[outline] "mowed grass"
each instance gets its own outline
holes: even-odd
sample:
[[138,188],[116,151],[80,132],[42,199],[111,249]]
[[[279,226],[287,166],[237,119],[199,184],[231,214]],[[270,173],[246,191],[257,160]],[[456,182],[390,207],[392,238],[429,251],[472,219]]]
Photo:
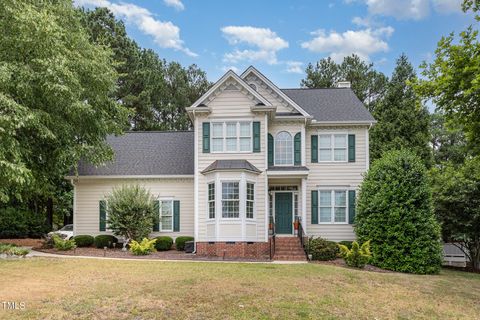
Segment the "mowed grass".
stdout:
[[0,310],[0,318],[7,319],[272,319],[437,319],[480,319],[480,275],[444,270],[439,275],[425,276],[390,273],[365,272],[332,266],[315,264],[291,265],[222,263],[133,261],[82,259],[60,259],[37,258],[11,261],[0,261],[0,301],[26,302],[25,310]]

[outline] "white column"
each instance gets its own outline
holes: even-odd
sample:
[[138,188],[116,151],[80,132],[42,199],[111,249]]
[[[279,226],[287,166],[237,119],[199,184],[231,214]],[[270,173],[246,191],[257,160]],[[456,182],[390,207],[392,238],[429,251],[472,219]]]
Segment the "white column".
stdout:
[[307,231],[307,207],[306,203],[307,197],[307,179],[302,177],[301,182],[301,200],[302,226],[305,233],[308,234]]

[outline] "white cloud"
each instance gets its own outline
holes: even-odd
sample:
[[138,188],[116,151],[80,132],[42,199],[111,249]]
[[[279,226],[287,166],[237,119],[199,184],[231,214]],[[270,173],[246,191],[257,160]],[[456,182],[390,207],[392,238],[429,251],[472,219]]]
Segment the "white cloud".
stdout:
[[225,72],[229,71],[230,70],[231,70],[236,73],[238,74],[240,73],[240,69],[238,67],[231,65],[233,66],[226,66],[222,67],[222,71]]
[[371,18],[362,18],[357,16],[352,19],[352,23],[358,26],[363,27],[370,27],[372,23],[370,19]]
[[286,63],[287,67],[286,72],[291,73],[296,73],[300,74],[303,73],[303,68],[302,70],[303,63],[298,61],[287,61]]
[[181,11],[185,9],[184,4],[180,1],[182,0],[164,0],[164,4],[167,6],[172,7],[179,11]]
[[369,14],[374,15],[391,16],[401,20],[419,20],[428,16],[432,8],[436,12],[443,14],[447,14],[459,12],[461,11],[461,4],[462,0],[360,0],[345,0],[346,3],[359,2],[363,2],[367,5]]
[[253,47],[253,49],[245,49],[241,50],[237,48],[233,51],[224,55],[224,60],[233,63],[237,63],[241,61],[264,61],[270,64],[278,64],[276,53],[281,49],[288,48],[289,44],[274,32],[267,28],[259,28],[248,26],[227,26],[220,29],[224,36],[230,44],[235,46],[242,45]]
[[391,26],[374,29],[368,28],[356,31],[350,30],[340,33],[333,31],[328,33],[324,30],[318,30],[311,33],[314,37],[314,38],[301,44],[301,47],[317,53],[328,53],[333,60],[340,61],[345,57],[354,53],[364,60],[369,60],[369,56],[378,52],[385,52],[389,50],[388,44],[385,40],[389,38],[395,30]]
[[130,3],[114,3],[107,0],[76,0],[75,4],[79,6],[85,5],[90,6],[107,7],[118,17],[124,18],[129,23],[135,24],[143,33],[153,37],[155,43],[161,47],[181,51],[190,56],[194,57],[199,56],[184,45],[184,41],[180,37],[180,28],[169,21],[166,22],[155,19],[152,13],[146,9]]

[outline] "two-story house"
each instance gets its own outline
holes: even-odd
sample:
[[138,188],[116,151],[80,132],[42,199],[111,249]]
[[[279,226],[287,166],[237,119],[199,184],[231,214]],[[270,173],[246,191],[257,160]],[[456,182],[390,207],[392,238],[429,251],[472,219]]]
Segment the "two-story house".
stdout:
[[337,88],[321,89],[280,89],[252,66],[240,75],[230,70],[214,84],[211,89],[187,109],[193,124],[193,131],[161,132],[130,132],[118,137],[108,137],[108,142],[115,152],[115,160],[99,168],[80,162],[77,176],[69,176],[74,185],[74,233],[95,235],[109,232],[105,222],[105,196],[116,186],[124,184],[139,184],[147,187],[159,200],[159,223],[153,227],[152,236],[165,235],[173,236],[189,235],[194,237],[196,254],[205,255],[267,258],[270,253],[274,233],[277,246],[286,245],[290,250],[276,250],[278,258],[295,258],[296,252],[291,248],[295,242],[294,237],[299,228],[308,236],[317,236],[336,241],[355,239],[352,225],[355,214],[355,199],[356,191],[369,164],[369,129],[375,121],[371,115],[349,87],[348,83],[340,83]]

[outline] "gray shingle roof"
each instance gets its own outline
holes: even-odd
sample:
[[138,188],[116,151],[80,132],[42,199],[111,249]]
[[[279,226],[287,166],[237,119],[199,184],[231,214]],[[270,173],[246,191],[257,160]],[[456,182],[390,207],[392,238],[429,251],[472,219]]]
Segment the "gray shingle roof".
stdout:
[[310,89],[306,88],[304,89],[280,89],[284,93],[302,108],[311,115],[318,121],[336,121],[340,122],[359,121],[371,122],[375,121],[373,117],[350,88],[338,88]]
[[183,131],[151,132],[128,132],[121,136],[107,136],[107,143],[113,148],[115,155],[115,160],[97,168],[83,161],[80,161],[78,171],[79,176],[83,176],[100,175],[104,176],[123,175],[193,175],[194,171],[194,135],[193,131]]
[[205,169],[201,172],[203,173],[207,173],[216,170],[243,170],[255,172],[259,173],[262,172],[258,169],[256,167],[246,160],[216,160]]

